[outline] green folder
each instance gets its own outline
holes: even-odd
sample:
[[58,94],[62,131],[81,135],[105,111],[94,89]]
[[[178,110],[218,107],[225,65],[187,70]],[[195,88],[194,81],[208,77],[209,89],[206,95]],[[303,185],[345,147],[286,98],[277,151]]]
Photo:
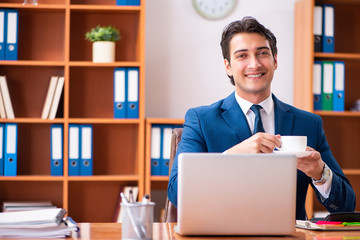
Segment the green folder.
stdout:
[[331,61],[323,61],[322,64],[322,92],[321,96],[322,100],[322,110],[331,111],[333,110],[333,93],[334,73],[334,63]]

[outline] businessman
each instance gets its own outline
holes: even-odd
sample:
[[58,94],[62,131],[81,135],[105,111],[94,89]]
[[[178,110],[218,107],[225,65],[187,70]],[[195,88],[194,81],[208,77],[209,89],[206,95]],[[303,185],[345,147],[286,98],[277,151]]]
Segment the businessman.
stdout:
[[183,131],[169,179],[168,190],[168,198],[177,207],[178,165],[178,154],[185,152],[217,152],[226,154],[241,153],[272,153],[275,147],[281,146],[281,135],[307,135],[308,143],[307,151],[312,151],[309,156],[297,159],[297,186],[296,219],[306,219],[305,201],[308,185],[312,186],[320,203],[324,205],[329,212],[338,212],[355,211],[355,194],[350,184],[332,154],[324,133],[321,118],[314,114],[295,108],[280,101],[271,92],[271,83],[273,79],[274,72],[277,68],[277,52],[276,39],[272,32],[252,17],[246,17],[241,20],[233,22],[226,26],[222,34],[221,45],[226,73],[235,87],[235,91],[227,97],[208,106],[204,106],[191,109],[186,113]]

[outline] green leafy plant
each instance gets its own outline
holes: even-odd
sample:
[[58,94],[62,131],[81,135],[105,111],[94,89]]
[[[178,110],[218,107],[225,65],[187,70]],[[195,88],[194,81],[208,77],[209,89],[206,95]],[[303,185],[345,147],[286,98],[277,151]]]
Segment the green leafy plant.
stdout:
[[114,42],[120,40],[121,38],[121,36],[119,30],[112,26],[111,25],[102,27],[98,25],[97,27],[93,28],[85,34],[85,39],[92,42],[101,41],[110,41]]

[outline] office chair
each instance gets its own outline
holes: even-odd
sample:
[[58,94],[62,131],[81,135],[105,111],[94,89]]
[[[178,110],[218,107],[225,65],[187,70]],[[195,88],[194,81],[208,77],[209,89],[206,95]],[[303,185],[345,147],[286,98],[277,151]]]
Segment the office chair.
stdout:
[[[172,130],[171,147],[170,153],[169,168],[169,172],[170,174],[171,170],[176,153],[178,147],[178,143],[180,142],[183,129],[184,128],[175,128]],[[165,207],[164,218],[164,222],[177,222],[177,209],[169,200],[167,196],[166,198]]]

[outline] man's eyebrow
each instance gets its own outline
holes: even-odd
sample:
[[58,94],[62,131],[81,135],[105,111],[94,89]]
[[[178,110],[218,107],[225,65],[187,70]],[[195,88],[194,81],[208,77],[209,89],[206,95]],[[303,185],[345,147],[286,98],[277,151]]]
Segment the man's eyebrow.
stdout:
[[[239,52],[246,52],[250,50],[247,49],[240,49],[236,50],[233,54],[234,55]],[[257,50],[264,50],[262,49],[270,50],[270,48],[266,46],[260,46],[262,47],[258,47]]]
[[265,49],[270,50],[270,48],[266,46],[261,46],[263,47],[258,47],[257,50],[260,50]]
[[249,50],[247,49],[239,49],[237,50],[233,53],[234,55],[239,52],[245,52]]

